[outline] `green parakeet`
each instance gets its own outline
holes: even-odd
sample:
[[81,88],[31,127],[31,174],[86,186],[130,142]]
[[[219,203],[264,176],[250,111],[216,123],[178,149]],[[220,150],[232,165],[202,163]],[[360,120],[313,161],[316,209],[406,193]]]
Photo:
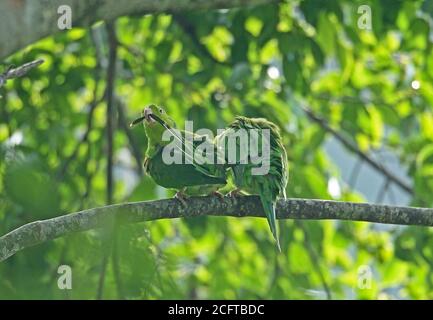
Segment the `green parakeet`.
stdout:
[[[216,137],[216,142],[218,146],[223,145],[226,151],[225,154],[230,155],[236,152],[236,157],[227,160],[229,168],[231,166],[234,183],[239,190],[244,191],[250,194],[257,194],[260,198],[272,233],[276,241],[279,250],[281,251],[276,223],[275,204],[278,197],[286,197],[285,189],[288,181],[288,165],[287,154],[285,149],[279,132],[279,128],[273,123],[263,118],[248,118],[239,116],[228,127],[223,133]],[[249,148],[245,149],[242,146],[242,130],[245,137],[244,142],[248,144]],[[228,142],[231,137],[233,142],[231,146]],[[242,155],[242,150],[246,150],[247,154]],[[255,153],[254,148],[258,149]],[[240,139],[233,139],[237,137]]]
[[[203,145],[205,142],[210,148],[214,148],[213,143],[205,136],[201,136],[185,131],[175,131],[176,126],[174,122],[168,115],[163,108],[155,105],[149,105],[144,109],[142,117],[135,120],[130,126],[143,122],[146,135],[148,139],[148,145],[145,156],[144,165],[146,173],[150,175],[157,184],[166,188],[178,190],[177,196],[182,202],[182,197],[184,193],[190,195],[208,193],[218,190],[222,186],[226,184],[226,176],[224,164],[216,164],[217,160],[210,163],[197,163],[192,157],[194,153],[196,158],[199,154],[196,152],[197,145]],[[177,147],[170,150],[185,158],[179,163],[173,163],[167,164],[163,157],[167,160],[168,155],[164,153],[164,148],[171,143],[177,143]],[[165,136],[167,132],[176,138],[173,142]],[[185,140],[189,137],[192,143],[188,150]],[[186,159],[190,160],[189,164]]]
[[[143,122],[148,141],[148,146],[144,164],[146,172],[152,177],[157,184],[167,188],[176,189],[189,194],[194,194],[215,191],[227,184],[227,173],[230,172],[233,182],[237,189],[252,194],[259,195],[272,233],[280,251],[280,247],[276,224],[275,205],[278,196],[286,197],[285,190],[288,179],[288,172],[287,155],[277,126],[266,119],[239,117],[212,141],[205,137],[184,131],[174,131],[175,123],[162,108],[155,105],[150,105],[144,109],[142,117],[133,121],[132,125]],[[168,130],[178,143],[173,151],[180,153],[190,160],[190,163],[174,163],[168,164],[164,155],[170,140],[163,136]],[[198,148],[205,141],[213,151],[214,158],[208,164],[202,161],[203,152],[197,152]],[[192,137],[194,142],[187,148],[186,139]],[[244,149],[246,141],[249,148]],[[200,161],[196,161],[197,156]],[[221,153],[223,158],[221,162]]]

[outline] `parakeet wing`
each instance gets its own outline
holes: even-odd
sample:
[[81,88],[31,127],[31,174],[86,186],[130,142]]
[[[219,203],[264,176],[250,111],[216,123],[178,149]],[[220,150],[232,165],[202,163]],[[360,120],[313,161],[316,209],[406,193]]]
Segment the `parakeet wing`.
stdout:
[[[227,129],[220,135],[216,139],[216,144],[224,149],[227,162],[233,173],[235,183],[237,187],[249,193],[259,195],[272,233],[277,243],[278,247],[280,247],[277,233],[275,211],[275,203],[278,196],[286,197],[285,188],[288,180],[287,155],[277,126],[265,119],[254,119],[243,117],[237,117],[235,121],[229,125]],[[249,146],[247,155],[242,155],[243,148],[241,139],[233,139],[231,147],[228,140],[236,135],[242,128],[247,135]],[[252,151],[253,149],[252,145],[256,145],[258,149],[265,151],[261,155],[263,161],[260,165],[255,161],[258,155],[253,155]],[[257,171],[258,167],[263,167],[264,161],[268,164],[264,168],[268,168],[261,174]],[[261,147],[267,144],[268,148]],[[230,160],[230,153],[232,152],[232,156]],[[237,157],[233,156],[234,151]]]
[[[186,187],[204,185],[222,185],[226,183],[225,169],[220,165],[210,163],[198,164],[194,161],[191,163],[186,162],[186,156],[181,144],[177,148],[172,150],[182,160],[178,163],[167,163],[163,156],[163,147],[150,159],[147,160],[146,170],[152,177],[158,185],[168,188],[180,189]],[[213,146],[212,141],[208,141],[206,136],[196,136],[192,146],[197,154],[204,142],[205,143],[210,143],[207,147],[212,148]],[[185,135],[192,133],[181,132],[183,142]]]

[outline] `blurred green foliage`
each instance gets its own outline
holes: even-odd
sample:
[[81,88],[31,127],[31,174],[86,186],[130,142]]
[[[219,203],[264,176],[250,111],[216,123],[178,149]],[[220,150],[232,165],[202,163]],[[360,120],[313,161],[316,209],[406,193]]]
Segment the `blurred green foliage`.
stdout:
[[[328,179],[336,176],[342,186],[341,201],[364,201],[363,196],[341,180],[339,170],[324,152],[325,132],[302,112],[300,102],[307,103],[314,112],[324,118],[339,132],[351,137],[363,153],[386,148],[397,156],[413,183],[412,205],[431,206],[433,185],[433,33],[432,6],[430,1],[374,0],[336,1],[303,0],[251,8],[119,18],[116,24],[119,41],[116,84],[117,106],[123,107],[124,119],[120,116],[115,133],[115,203],[171,197],[173,193],[156,186],[150,178],[138,174],[147,141],[141,129],[126,131],[125,124],[151,102],[163,105],[180,125],[186,119],[194,120],[195,127],[222,128],[237,115],[268,118],[282,128],[290,160],[290,179],[287,192],[290,197],[333,199],[328,190]],[[103,298],[175,298],[310,299],[327,298],[324,288],[328,286],[333,298],[363,299],[388,298],[416,299],[433,298],[433,230],[428,228],[402,227],[383,228],[373,224],[331,221],[281,221],[283,254],[277,254],[264,218],[201,218],[153,222],[119,227],[115,239],[116,256],[108,262]],[[75,29],[44,39],[9,58],[4,64],[19,64],[42,57],[46,62],[25,77],[8,82],[0,91],[0,234],[26,223],[105,204],[106,180],[105,103],[102,99],[106,84],[107,38],[104,26],[98,23],[92,30]],[[106,238],[101,231],[96,230],[69,236],[22,251],[0,265],[0,298],[87,299],[96,296]],[[62,264],[71,265],[73,274],[73,290],[57,289],[57,267]],[[372,9],[372,31],[358,28],[358,6],[368,4]],[[369,266],[373,276],[370,290],[358,286],[360,266]],[[415,79],[422,85],[417,91],[410,86]]]

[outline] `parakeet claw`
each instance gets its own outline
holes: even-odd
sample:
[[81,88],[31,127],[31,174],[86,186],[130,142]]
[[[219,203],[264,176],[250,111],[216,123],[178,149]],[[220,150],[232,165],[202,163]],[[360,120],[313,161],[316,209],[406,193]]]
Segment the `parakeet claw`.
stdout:
[[235,198],[233,197],[238,197],[242,195],[242,191],[240,189],[236,189],[231,191],[227,194],[229,197]]
[[186,207],[187,206],[187,202],[185,201],[189,198],[188,197],[183,191],[180,191],[176,192],[176,193],[174,197],[175,198],[179,201],[180,201],[182,205]]
[[224,200],[224,196],[221,192],[217,191],[213,191],[210,195],[218,197],[220,200]]

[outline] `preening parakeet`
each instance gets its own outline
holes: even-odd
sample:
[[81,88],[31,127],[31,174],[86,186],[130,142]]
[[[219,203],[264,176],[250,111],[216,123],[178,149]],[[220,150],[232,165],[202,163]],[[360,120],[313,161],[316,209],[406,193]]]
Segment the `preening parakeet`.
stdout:
[[[285,190],[288,180],[287,155],[277,126],[266,119],[239,117],[212,141],[206,141],[214,152],[214,161],[210,163],[196,162],[195,157],[200,158],[200,152],[196,153],[198,144],[202,144],[206,137],[194,135],[193,133],[182,131],[174,131],[175,123],[166,113],[163,108],[154,105],[150,105],[144,109],[142,117],[135,120],[131,125],[143,122],[148,141],[148,146],[144,163],[146,172],[152,177],[157,184],[167,188],[177,189],[190,194],[195,194],[198,187],[200,193],[215,191],[227,183],[227,172],[231,170],[234,184],[240,190],[259,195],[272,233],[281,251],[277,232],[275,210],[275,202],[279,196],[286,197]],[[172,134],[179,143],[176,150],[191,160],[191,163],[167,164],[164,160],[164,151],[171,141],[163,138],[167,130]],[[185,141],[192,136],[195,142],[187,149]],[[244,148],[243,142],[247,141],[248,148]]]
[[[226,155],[236,152],[236,158],[227,159],[228,165],[232,170],[234,183],[239,190],[245,191],[250,194],[257,194],[260,198],[272,233],[276,241],[279,250],[281,251],[276,223],[275,204],[278,197],[286,197],[285,189],[288,181],[288,165],[287,154],[280,135],[279,129],[274,123],[262,118],[248,118],[239,116],[228,127],[223,133],[216,137],[216,141],[217,145],[224,145]],[[243,134],[247,136],[245,141],[249,147],[245,149],[241,144]],[[229,143],[230,137],[234,143],[235,147]],[[242,150],[247,150],[247,154],[242,156]],[[237,135],[240,139],[234,139]],[[222,142],[226,139],[225,143]]]
[[[146,135],[148,139],[148,145],[145,156],[144,165],[146,173],[150,175],[157,184],[166,188],[179,190],[178,197],[182,200],[183,192],[190,195],[200,193],[209,193],[226,184],[226,170],[222,164],[203,163],[197,163],[191,158],[198,144],[208,143],[212,147],[214,143],[205,136],[196,135],[190,132],[175,130],[176,126],[174,122],[168,115],[163,108],[155,105],[149,105],[144,110],[142,116],[134,121],[130,126],[143,122]],[[168,164],[164,159],[164,148],[174,141],[167,139],[170,134],[176,138],[178,149],[170,149],[184,157],[182,163],[172,163]],[[190,138],[192,143],[189,149],[186,147],[185,138]],[[185,160],[190,158],[190,164]],[[169,135],[164,137],[168,130]]]

